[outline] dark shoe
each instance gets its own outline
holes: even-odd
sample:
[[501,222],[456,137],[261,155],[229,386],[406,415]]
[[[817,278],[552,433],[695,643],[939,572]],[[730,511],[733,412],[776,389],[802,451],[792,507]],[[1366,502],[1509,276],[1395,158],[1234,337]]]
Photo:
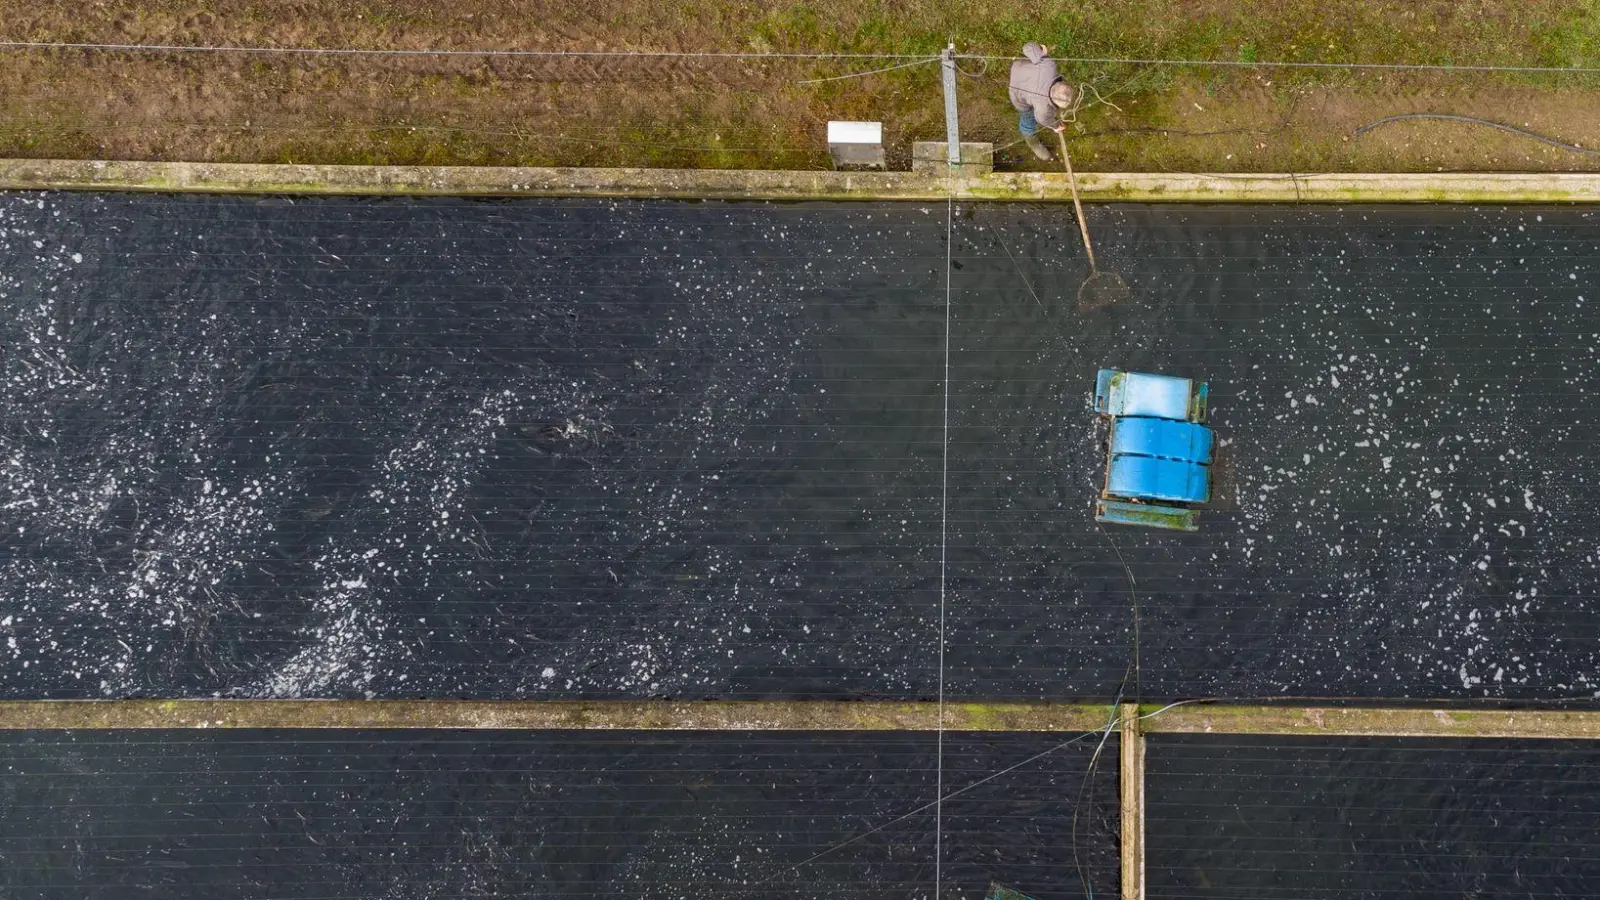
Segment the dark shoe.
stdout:
[[1052,155],[1050,151],[1036,135],[1034,136],[1025,136],[1025,141],[1036,157],[1041,160],[1048,161],[1052,159]]

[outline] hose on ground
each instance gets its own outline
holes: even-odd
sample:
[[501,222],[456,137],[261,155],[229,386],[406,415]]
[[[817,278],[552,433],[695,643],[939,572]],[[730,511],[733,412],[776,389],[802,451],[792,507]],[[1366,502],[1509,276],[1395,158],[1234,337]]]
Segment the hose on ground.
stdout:
[[1600,155],[1600,149],[1592,149],[1569,143],[1533,131],[1503,123],[1477,117],[1453,114],[1422,112],[1396,115],[1383,118],[1362,126],[1353,132],[1353,136],[1359,137],[1375,129],[1395,122],[1411,120],[1437,120],[1458,122],[1491,128],[1524,137],[1555,148],[1586,155]]

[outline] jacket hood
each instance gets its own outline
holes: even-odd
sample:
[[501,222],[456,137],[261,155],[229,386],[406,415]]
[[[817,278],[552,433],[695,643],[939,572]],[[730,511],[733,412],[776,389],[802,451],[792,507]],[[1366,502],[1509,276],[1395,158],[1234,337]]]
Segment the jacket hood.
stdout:
[[1045,48],[1040,44],[1036,42],[1027,42],[1023,48],[1023,54],[1030,62],[1037,63],[1046,57],[1046,53]]

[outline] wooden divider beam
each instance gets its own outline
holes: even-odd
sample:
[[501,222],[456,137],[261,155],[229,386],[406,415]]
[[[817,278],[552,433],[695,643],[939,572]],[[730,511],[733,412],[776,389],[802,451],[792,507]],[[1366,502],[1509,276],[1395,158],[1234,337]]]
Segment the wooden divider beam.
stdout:
[[1119,715],[1120,729],[1119,739],[1120,761],[1119,773],[1121,893],[1122,900],[1144,900],[1145,852],[1145,745],[1142,731],[1139,706],[1133,702],[1120,705]]

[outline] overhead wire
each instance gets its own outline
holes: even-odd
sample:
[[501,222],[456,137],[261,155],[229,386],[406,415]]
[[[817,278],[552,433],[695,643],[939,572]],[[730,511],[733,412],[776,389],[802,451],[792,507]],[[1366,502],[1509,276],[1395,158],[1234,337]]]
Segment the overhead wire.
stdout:
[[[98,833],[92,830],[86,831],[81,827],[77,833],[79,839],[84,846],[93,847],[95,840],[108,837],[103,833]],[[130,780],[128,783],[128,788],[139,788],[146,791],[150,789],[150,782],[147,775],[140,778]],[[681,883],[692,885],[697,884],[702,887],[710,887],[723,884],[738,885],[738,881],[720,881],[722,880],[697,882],[690,880]],[[216,809],[215,800],[197,799],[184,805],[193,806],[205,804],[199,808],[210,809]],[[80,772],[77,783],[77,792],[81,794],[83,790],[87,789],[86,785],[91,787],[100,783],[91,780],[86,782],[82,779],[87,776]],[[697,800],[708,788],[714,789],[717,783],[717,779],[712,779],[710,784],[701,784],[696,787],[696,793]],[[615,835],[621,837],[638,832],[622,830],[611,831],[597,831],[592,833],[600,835]],[[807,884],[814,886],[821,884],[834,883],[826,877],[820,878],[813,877],[807,880]],[[225,837],[235,834],[232,832],[214,829],[209,832],[192,832],[197,837],[206,833],[213,833]],[[350,846],[358,852],[369,846],[381,849],[382,844],[364,844],[359,842]],[[1252,792],[1249,796],[1257,798],[1270,798],[1276,796],[1275,794],[1260,792]],[[277,772],[282,771],[291,773],[295,770],[281,770],[270,767],[259,767],[253,771]],[[458,804],[469,804],[463,808],[470,810],[470,798],[455,797],[454,802]],[[758,835],[763,833],[759,831],[751,831],[747,829],[742,832],[745,835],[746,847],[752,835]],[[376,800],[377,798],[373,796],[373,790],[370,788],[365,788],[361,795],[369,800]],[[276,741],[271,745],[281,748],[294,745],[290,742]],[[1149,718],[1160,714],[1163,710],[1158,710],[1154,712],[1142,714],[1140,718]],[[734,813],[729,817],[729,821],[737,821],[746,817],[738,813]],[[430,832],[419,830],[397,832],[400,834],[425,834]],[[1340,805],[1340,809],[1361,811],[1364,807],[1354,807],[1347,805]],[[320,771],[326,771],[332,774],[337,774],[341,771],[348,771],[348,769],[341,770],[337,769],[331,770],[324,766]],[[380,774],[385,772],[385,767],[377,767],[366,771]],[[1282,808],[1304,808],[1308,809],[1319,808],[1327,808],[1324,806],[1315,806],[1308,805],[1301,807],[1293,807],[1285,806]],[[1030,817],[1036,822],[1044,822],[1049,820],[1048,817],[1042,816]],[[702,850],[707,849],[702,845],[698,845],[686,842],[683,846],[688,847],[693,847]],[[359,865],[359,857],[354,857],[346,862],[350,865]],[[1439,858],[1443,859],[1454,858],[1448,853],[1434,854]],[[407,819],[416,818],[427,821],[430,817],[425,815],[421,816],[413,816],[407,815]],[[415,793],[418,789],[414,781],[407,781],[412,785],[408,792]],[[1042,869],[1046,868],[1051,864],[1040,861],[1036,868]],[[578,772],[589,771],[585,767],[579,767],[568,771]],[[702,818],[706,815],[710,815],[715,819],[718,814],[713,811],[708,813],[701,813]],[[1508,808],[1503,808],[1499,811],[1503,814],[1514,812],[1515,811]],[[432,817],[442,821],[448,820],[449,816],[436,816]],[[414,854],[426,848],[425,844],[421,847],[412,849]],[[613,741],[621,740],[621,736],[614,737],[608,736],[607,739]],[[239,836],[247,838],[253,836],[251,833],[240,833]],[[285,848],[281,841],[273,845],[283,850]],[[1154,821],[1162,821],[1162,817],[1158,815],[1154,817]],[[79,804],[73,803],[70,808],[75,809],[79,808]],[[853,883],[848,881],[841,881],[839,884],[847,885]],[[662,771],[682,771],[675,768],[670,768]],[[970,831],[962,833],[969,835],[982,832],[975,832]],[[779,822],[783,821],[784,817],[780,817],[773,820]],[[1296,746],[1305,746],[1304,739]],[[1100,730],[1087,734],[1102,734]],[[1160,870],[1162,866],[1152,866],[1153,869]],[[572,801],[564,804],[566,806],[573,806]],[[28,850],[27,853],[35,853],[41,851]],[[1225,871],[1229,870],[1229,867],[1218,867]],[[216,738],[208,735],[208,740],[215,740]],[[74,819],[80,823],[87,820],[81,819]],[[905,884],[910,887],[912,882],[908,880]],[[465,758],[478,758],[472,754]],[[334,786],[338,782],[330,782],[330,786]],[[183,795],[187,798],[191,794],[187,792]],[[1398,810],[1402,810],[1406,807],[1394,807]],[[824,848],[823,853],[828,852],[830,848]],[[1246,871],[1248,868],[1241,868],[1237,871]],[[954,796],[955,792],[951,792],[947,797]],[[76,757],[81,761],[85,757],[80,756]],[[1156,802],[1158,807],[1161,802],[1158,798]],[[1244,758],[1242,761],[1248,762],[1250,758]],[[538,771],[537,767],[528,771]],[[574,849],[580,849],[580,846],[574,846]],[[1344,742],[1344,745],[1349,746],[1349,742]],[[224,774],[229,770],[221,770]],[[617,802],[628,802],[625,800],[620,800]],[[551,846],[567,846],[553,844]],[[40,809],[52,808],[46,806]],[[205,866],[199,866],[196,868],[205,868]],[[14,775],[17,771],[12,768]],[[136,836],[129,834],[130,838]],[[217,821],[225,821],[218,818]],[[684,780],[688,781],[687,775]],[[401,770],[403,772],[412,770]],[[1453,794],[1443,796],[1454,796]],[[592,846],[587,844],[582,846]],[[625,738],[622,742],[626,743]],[[596,785],[597,789],[601,786]],[[636,771],[631,768],[630,771]],[[80,761],[80,765],[84,764]],[[113,833],[112,837],[116,837]],[[191,832],[184,832],[187,834]]]
[[[883,69],[803,80],[797,84],[817,84],[869,76],[937,61],[937,56],[893,53],[836,53],[631,50],[543,50],[506,48],[342,48],[113,42],[0,41],[0,50],[50,50],[372,56],[443,56],[561,58],[616,58],[782,60],[910,60]],[[1147,57],[1051,57],[1059,62],[1080,64],[1201,67],[1333,69],[1501,73],[1600,74],[1600,67],[1579,67],[1418,63],[1381,63],[1321,61],[1200,59]],[[1360,135],[1380,125],[1413,117],[1470,122],[1518,134],[1571,152],[1590,154],[1599,152],[1512,126],[1474,117],[1445,114],[1421,113],[1390,117],[1357,130]],[[1189,137],[1242,133],[1267,134],[1282,130],[1236,129],[1193,131],[1170,128],[1145,127],[1105,130],[1076,136],[1083,137],[1144,133]],[[767,148],[661,146],[657,149],[687,152],[822,152],[820,148],[790,151]],[[1015,59],[1010,55],[956,54],[956,60],[977,60],[984,65],[976,74],[957,67],[958,72],[972,78],[983,78],[990,61]],[[1097,102],[1114,106],[1091,82],[1079,85],[1078,104],[1089,91],[1097,95]],[[528,135],[530,139],[582,143],[583,139],[546,135]],[[996,152],[1021,142],[1015,140]]]
[[[1110,728],[1121,722],[1114,718],[1106,727],[1076,734],[1020,761],[987,775],[972,783],[946,793],[896,818],[839,842],[797,863],[786,865],[784,869],[754,883],[758,885],[768,883],[789,872],[812,864],[829,854],[890,827],[956,797],[968,792],[1086,739],[1104,734]],[[1153,716],[1158,715],[1177,705],[1177,703],[1149,714]]]
[[[42,42],[0,42],[0,48],[122,49],[396,55],[423,55],[628,56],[674,58],[875,59],[905,59],[905,54],[838,54],[702,53],[658,51],[397,50],[349,48],[291,48],[141,44],[54,44]],[[463,126],[340,123],[328,126],[236,123],[186,123],[163,120],[158,123],[121,122],[43,123],[44,127],[66,130],[81,128],[110,129],[146,128],[156,123],[163,127],[281,132],[336,131],[354,129],[400,132],[428,131],[514,137],[522,140],[591,145],[604,139]],[[1185,60],[1058,58],[1065,62],[1118,62],[1153,65],[1159,63],[1204,65],[1411,68],[1471,71],[1588,72],[1600,69],[1533,67],[1416,66],[1396,64],[1258,62],[1215,60]],[[1555,139],[1530,130],[1478,117],[1443,113],[1408,113],[1384,118],[1358,128],[1353,134],[1357,137],[1389,123],[1418,119],[1462,122],[1506,131],[1566,151],[1588,155],[1600,154],[1599,150]],[[1294,105],[1274,128],[1242,127],[1200,130],[1153,126],[1103,129],[1073,134],[1080,139],[1129,134],[1149,134],[1173,137],[1200,137],[1239,134],[1275,135],[1285,130],[1294,114]],[[651,143],[651,149],[701,153],[826,154],[823,147],[753,147]],[[804,80],[795,83],[810,85],[864,77],[936,62],[940,57],[922,56],[886,68]],[[1074,106],[1066,120],[1072,121],[1090,93],[1096,96],[1088,105],[1117,105],[1108,98],[1125,89],[1127,84],[1104,96],[1092,82],[1079,83]],[[983,62],[983,69],[973,73],[957,67],[957,71],[970,78],[983,79],[990,60],[1011,57],[963,56]],[[30,122],[17,127],[36,133],[42,123]],[[1022,142],[1019,138],[996,148],[997,154]],[[1137,73],[1128,83],[1143,77]],[[977,161],[959,165],[982,165]]]
[[[0,41],[0,50],[69,50],[141,52],[383,56],[452,56],[560,58],[631,58],[780,59],[826,60],[837,59],[917,60],[917,64],[928,60],[927,54],[837,52],[679,51],[653,50],[545,50],[510,48],[344,48],[113,42],[20,41]],[[1368,62],[1212,59],[1145,57],[1050,57],[1056,61],[1076,64],[1202,67],[1336,69],[1502,73],[1587,74],[1600,73],[1600,67],[1425,63],[1372,63]],[[1018,58],[1014,54],[997,55],[957,53],[956,60],[1006,61]]]
[[[1064,57],[1051,55],[1051,59],[1059,63],[1106,65],[1135,65],[1193,67],[1371,70],[1494,73],[1559,74],[1600,74],[1600,67],[1576,67],[1497,65],[1381,63],[1309,61],[1246,61],[1242,60],[1122,57]],[[958,59],[1012,60],[1016,55],[999,56],[995,55],[957,54]]]
[[0,50],[66,50],[140,52],[270,54],[325,56],[434,56],[540,58],[623,58],[760,60],[765,59],[808,60],[882,60],[893,59],[922,61],[927,54],[864,53],[835,52],[815,53],[628,50],[542,50],[507,48],[388,48],[347,48],[288,47],[259,45],[214,45],[22,41],[0,41]]
[[[941,754],[938,755],[941,757],[941,784],[936,795],[936,805],[943,798],[947,798],[942,789],[942,682],[944,682],[944,671],[942,671],[942,659],[941,661],[941,672],[939,676],[941,687],[941,717]],[[942,634],[942,618],[944,618],[944,610],[942,610],[942,589],[944,589],[944,580],[942,580],[942,571],[941,574],[941,658],[945,643]],[[1096,733],[1101,733],[1101,746],[1103,746],[1109,736],[1110,723],[1106,729],[1101,732],[1093,732]],[[946,271],[949,276],[949,263],[950,259],[949,252],[949,247],[947,247],[947,267]],[[926,61],[912,62],[906,66],[915,66],[915,64],[921,64]],[[1133,583],[1133,575],[1127,575],[1130,580],[1130,594],[1131,592],[1131,583]],[[1138,652],[1134,652],[1134,664],[1138,659]],[[936,886],[938,886],[939,878],[938,871],[936,871]],[[846,75],[846,77],[858,77],[858,75],[867,75],[865,74],[855,74],[853,75]],[[949,428],[949,419],[946,415],[946,429]],[[947,298],[947,314],[949,314],[949,298]],[[949,402],[949,388],[947,388],[947,402]],[[1010,256],[1010,250],[1006,250],[1006,255]],[[949,365],[949,357],[946,357],[947,361],[947,365]],[[941,570],[942,568],[942,550],[941,552]],[[946,335],[949,335],[949,328],[947,328]],[[1138,637],[1136,637],[1136,645],[1138,645]],[[945,339],[949,342],[949,336]],[[947,452],[947,441],[946,443],[946,454]],[[939,833],[942,834],[942,827]],[[1117,555],[1120,556],[1120,550]],[[950,348],[946,348],[948,352]],[[1034,298],[1037,299],[1037,294]],[[949,384],[949,379],[946,383]],[[949,795],[954,797],[954,794]]]
[[[147,122],[50,123],[49,128],[58,131],[72,131],[86,129],[145,129],[150,127],[205,130],[235,130],[253,132],[282,133],[347,132],[353,130],[385,132],[443,132],[511,137],[526,141],[605,146],[614,142],[616,138],[604,137],[588,138],[461,126],[415,125],[384,125],[364,123],[345,123],[334,125],[304,125],[249,123],[188,123],[163,121]],[[704,145],[687,145],[652,141],[644,145],[646,149],[701,153],[725,153],[783,155],[827,155],[826,146],[804,147],[755,147]],[[36,134],[44,129],[38,124],[0,125],[0,133],[8,131]]]
[[1093,882],[1089,870],[1082,865],[1079,839],[1080,817],[1085,806],[1090,784],[1098,773],[1098,765],[1105,747],[1112,733],[1122,722],[1122,691],[1126,686],[1126,670],[1123,685],[1111,705],[1111,711],[1107,722],[1101,731],[1101,737],[1095,748],[1085,769],[1073,808],[1069,830],[1073,867],[1088,900],[1094,900]]
[[[516,872],[545,863],[551,889],[606,886],[614,876],[571,869],[572,852],[625,862],[647,847],[657,853],[693,849],[697,865],[661,871],[644,883],[654,887],[684,885],[716,897],[720,888],[749,891],[749,881],[731,868],[738,853],[759,875],[783,847],[819,849],[849,823],[921,791],[932,764],[919,736],[725,735],[480,733],[356,733],[331,741],[329,732],[261,735],[181,732],[137,734],[101,732],[19,744],[0,740],[0,761],[24,799],[39,801],[10,818],[28,830],[0,828],[0,852],[88,854],[83,866],[37,876],[64,884],[136,880],[185,861],[199,872],[225,872],[239,852],[270,844],[277,854],[253,870],[262,875],[304,860],[315,870],[338,863],[359,874],[370,857],[376,869],[395,864],[393,853],[374,852],[401,843],[411,864],[426,869],[437,852],[478,834],[519,833],[552,853],[515,854]],[[991,774],[993,756],[1040,745],[1037,735],[972,740],[955,773]],[[866,887],[851,858],[807,874],[806,887]],[[901,860],[872,879],[880,892],[892,885],[926,888],[925,872]],[[470,869],[478,884],[505,890],[490,866]],[[72,778],[64,780],[53,761],[63,752],[78,761]],[[282,876],[283,887],[332,877],[317,870],[307,879]],[[1011,801],[986,797],[976,801],[1003,814]],[[281,828],[280,817],[300,812],[300,827]],[[75,801],[98,797],[124,801],[111,807]],[[952,832],[964,844],[980,835],[972,828]],[[1011,793],[1050,800],[1030,786]],[[1033,866],[1049,872],[1059,852]],[[818,817],[810,825],[796,823],[795,813]],[[728,841],[731,827],[742,841]]]
[[939,61],[940,57],[932,56],[923,59],[915,60],[897,65],[863,72],[848,73],[842,75],[796,81],[795,84],[806,85],[845,80],[880,74]]
[[[953,251],[947,242],[946,255],[946,266],[945,270],[947,279],[950,277],[953,258]],[[940,797],[948,796],[941,789],[936,795],[935,802],[937,803]],[[948,233],[953,227],[951,223],[951,219],[947,218],[946,228]],[[950,300],[947,293],[946,306],[946,312],[948,317],[950,306]],[[947,215],[953,217],[953,206],[947,206]],[[1093,732],[1097,734],[1101,734],[1102,746],[1107,737],[1104,732]],[[949,330],[947,326],[946,335],[946,340],[949,341]],[[941,684],[943,679],[943,667],[941,664]],[[946,643],[941,639],[941,649]],[[941,608],[941,620],[943,616],[943,612]],[[1132,579],[1130,574],[1130,589]],[[941,578],[941,586],[944,582]],[[945,421],[948,423],[948,416]],[[948,355],[947,357],[947,366],[948,364]],[[1134,658],[1137,659],[1137,653]],[[938,876],[936,873],[936,881]]]
[[946,199],[945,264],[943,268],[945,287],[943,345],[943,404],[942,411],[939,585],[938,654],[938,682],[937,689],[938,715],[935,823],[935,862],[934,899],[942,898],[943,774],[944,770],[946,614],[948,583],[949,464],[950,452],[951,342],[954,268],[953,263],[954,241],[954,188],[952,184]]

